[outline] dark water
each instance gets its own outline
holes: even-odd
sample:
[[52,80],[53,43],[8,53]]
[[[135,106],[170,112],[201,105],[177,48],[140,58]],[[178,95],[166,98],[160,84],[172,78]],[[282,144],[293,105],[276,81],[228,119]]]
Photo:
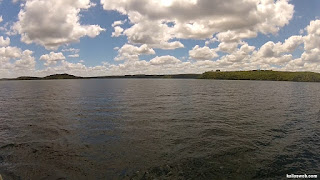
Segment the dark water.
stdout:
[[33,81],[0,81],[0,173],[4,179],[152,179],[267,179],[285,178],[287,174],[320,174],[320,83],[309,83],[253,81],[181,80],[138,79],[107,80],[67,80]]

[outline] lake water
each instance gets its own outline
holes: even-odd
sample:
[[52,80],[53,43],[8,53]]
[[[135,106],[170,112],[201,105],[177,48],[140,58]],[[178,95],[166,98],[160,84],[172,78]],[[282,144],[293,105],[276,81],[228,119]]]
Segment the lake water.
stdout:
[[0,173],[5,180],[14,179],[177,179],[270,179],[286,178],[286,174],[320,174],[320,83],[275,82],[267,81],[242,81],[167,79],[95,79],[87,80],[10,81],[0,81]]

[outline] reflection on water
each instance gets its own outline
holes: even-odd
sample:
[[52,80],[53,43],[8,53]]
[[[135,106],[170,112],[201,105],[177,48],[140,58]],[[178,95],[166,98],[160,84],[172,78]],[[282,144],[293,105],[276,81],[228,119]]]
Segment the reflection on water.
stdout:
[[187,80],[153,79],[109,79],[105,80],[61,80],[39,81],[0,81],[0,174],[6,179],[103,179],[124,179],[184,178],[213,179],[284,178],[286,174],[318,174],[320,169],[320,92],[320,83],[312,83],[244,81]]

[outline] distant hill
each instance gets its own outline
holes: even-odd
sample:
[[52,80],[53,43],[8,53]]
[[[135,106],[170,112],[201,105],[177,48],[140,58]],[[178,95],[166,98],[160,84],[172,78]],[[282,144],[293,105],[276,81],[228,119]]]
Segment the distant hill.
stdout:
[[41,79],[80,79],[83,77],[73,76],[75,75],[71,75],[64,73],[66,74],[56,74],[47,76]]
[[219,72],[221,71],[214,72],[212,71],[203,73],[201,77],[203,79],[212,79],[231,80],[260,80],[281,81],[286,81],[307,82],[320,82],[320,75],[319,73],[309,72],[288,72],[282,71],[262,70],[256,70],[252,71],[233,71]]
[[64,73],[66,74],[57,74],[51,75],[44,77],[38,77],[26,76],[22,76],[17,78],[11,79],[1,79],[4,80],[42,80],[59,79],[80,79],[83,77],[73,76],[75,75],[71,75]]

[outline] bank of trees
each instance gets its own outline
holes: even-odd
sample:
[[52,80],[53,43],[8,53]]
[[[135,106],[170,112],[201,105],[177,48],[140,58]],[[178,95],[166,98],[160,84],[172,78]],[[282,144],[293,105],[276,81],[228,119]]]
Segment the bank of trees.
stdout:
[[258,70],[256,71],[234,71],[218,72],[214,72],[212,71],[203,73],[201,77],[203,79],[214,79],[235,80],[261,80],[280,81],[287,81],[308,82],[320,82],[320,75],[319,73],[309,72],[295,72],[275,71],[267,70],[261,71],[263,70]]

